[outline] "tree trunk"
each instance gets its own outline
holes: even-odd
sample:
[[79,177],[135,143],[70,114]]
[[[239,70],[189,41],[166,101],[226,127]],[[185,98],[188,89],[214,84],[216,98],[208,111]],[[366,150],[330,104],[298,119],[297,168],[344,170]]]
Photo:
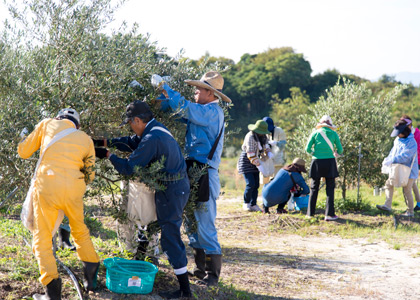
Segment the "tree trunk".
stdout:
[[342,198],[345,199],[346,199],[346,173],[344,169],[344,173],[342,182],[341,186],[342,192]]

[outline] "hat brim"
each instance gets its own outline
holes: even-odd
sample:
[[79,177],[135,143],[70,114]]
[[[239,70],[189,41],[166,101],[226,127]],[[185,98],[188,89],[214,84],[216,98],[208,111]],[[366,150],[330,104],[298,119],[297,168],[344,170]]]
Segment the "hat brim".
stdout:
[[394,128],[390,136],[392,137],[396,137],[403,131],[401,131],[398,129]]
[[128,125],[128,123],[130,119],[131,118],[127,118],[123,120],[123,122],[118,126],[121,127],[122,127],[126,125],[127,123]]
[[266,130],[268,131],[264,131],[257,128],[259,127],[257,127],[253,124],[249,124],[248,127],[249,130],[255,132],[259,134],[270,134],[270,131]]
[[307,173],[306,167],[301,165],[295,164],[295,165],[300,171],[301,172]]
[[229,97],[224,94],[211,86],[201,81],[197,80],[185,80],[185,83],[192,86],[196,86],[204,88],[211,90],[217,95],[224,101],[228,103],[231,103],[232,101]]
[[325,123],[319,123],[316,125],[316,129],[318,129],[322,127],[327,127],[331,129],[335,130],[337,127],[334,125],[331,126]]

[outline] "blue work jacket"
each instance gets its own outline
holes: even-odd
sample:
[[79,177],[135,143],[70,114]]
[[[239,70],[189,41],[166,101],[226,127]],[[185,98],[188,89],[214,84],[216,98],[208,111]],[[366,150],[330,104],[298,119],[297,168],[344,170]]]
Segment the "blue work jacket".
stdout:
[[162,101],[161,110],[171,109],[173,111],[178,112],[187,126],[186,135],[185,152],[188,159],[193,159],[203,163],[208,163],[211,168],[218,169],[221,159],[223,144],[224,133],[223,131],[212,159],[210,161],[208,158],[209,153],[219,134],[224,125],[224,115],[223,110],[216,101],[206,104],[200,104],[186,100],[179,92],[173,90],[165,83],[162,88],[168,93],[169,99]]
[[133,175],[136,166],[144,167],[154,162],[160,160],[163,155],[166,159],[164,163],[164,167],[162,171],[171,176],[176,176],[181,175],[181,178],[185,177],[186,173],[186,164],[182,155],[181,149],[175,139],[170,135],[160,130],[150,130],[156,126],[167,129],[162,124],[153,119],[147,125],[141,137],[136,135],[110,139],[107,143],[109,147],[114,147],[125,152],[132,152],[130,156],[127,159],[121,158],[114,154],[109,157],[110,161],[118,172],[124,175]]
[[[264,186],[262,192],[263,202],[266,207],[270,207],[278,204],[288,202],[290,195],[290,191],[293,187],[293,183],[291,179],[288,171],[281,169],[276,175],[273,180]],[[298,172],[291,172],[291,174],[296,184],[297,184],[303,189],[302,192],[303,195],[309,194],[309,188],[301,174]]]

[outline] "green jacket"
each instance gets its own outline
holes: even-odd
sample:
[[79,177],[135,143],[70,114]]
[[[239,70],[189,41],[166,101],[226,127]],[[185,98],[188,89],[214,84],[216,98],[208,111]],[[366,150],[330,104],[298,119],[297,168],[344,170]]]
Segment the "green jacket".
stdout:
[[313,159],[323,159],[334,158],[334,154],[330,147],[323,137],[320,133],[321,129],[325,133],[328,138],[336,151],[340,154],[342,154],[343,150],[338,134],[333,130],[327,127],[322,127],[312,132],[312,133],[308,140],[306,147],[306,152],[310,153]]

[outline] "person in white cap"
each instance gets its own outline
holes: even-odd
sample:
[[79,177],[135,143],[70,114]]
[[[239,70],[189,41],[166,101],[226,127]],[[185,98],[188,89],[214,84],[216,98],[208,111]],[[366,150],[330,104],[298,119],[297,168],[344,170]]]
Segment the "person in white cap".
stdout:
[[166,101],[162,101],[161,109],[165,110],[169,109],[179,114],[187,124],[185,150],[187,165],[197,165],[207,167],[207,173],[200,178],[199,197],[195,213],[198,227],[196,233],[189,233],[190,246],[193,247],[196,266],[193,274],[204,281],[209,286],[218,285],[222,262],[222,251],[218,240],[215,222],[217,212],[216,201],[221,189],[218,172],[223,147],[224,125],[224,113],[222,108],[219,104],[220,99],[227,103],[231,103],[231,99],[222,92],[225,79],[217,72],[211,71],[204,74],[200,80],[186,80],[187,85],[195,86],[194,101],[188,101],[178,92],[173,90],[164,82],[154,84],[162,89],[162,95]]
[[38,263],[41,276],[40,281],[46,288],[46,295],[36,294],[32,297],[36,300],[61,299],[61,279],[58,273],[55,259],[52,250],[52,233],[61,209],[68,218],[71,230],[79,259],[83,262],[85,279],[84,284],[86,290],[91,291],[95,289],[97,284],[97,275],[99,268],[99,258],[93,246],[88,229],[84,222],[83,203],[83,198],[86,188],[86,184],[93,180],[95,174],[93,169],[95,160],[94,144],[87,134],[79,130],[80,124],[79,114],[73,109],[67,108],[60,111],[56,118],[43,119],[35,128],[18,146],[18,155],[26,160],[39,149],[41,153],[39,165],[35,173],[33,191],[31,195],[33,203],[34,220],[33,227],[33,251]]
[[316,130],[312,132],[312,133],[308,140],[305,151],[312,155],[312,160],[310,168],[309,176],[311,179],[311,188],[308,208],[307,211],[307,217],[314,217],[319,188],[321,178],[325,178],[326,184],[326,195],[327,193],[325,216],[325,221],[332,221],[338,219],[335,213],[334,204],[334,200],[335,178],[339,176],[335,157],[343,153],[343,149],[338,135],[335,130],[336,128],[331,119],[328,115],[324,115],[316,126]]

